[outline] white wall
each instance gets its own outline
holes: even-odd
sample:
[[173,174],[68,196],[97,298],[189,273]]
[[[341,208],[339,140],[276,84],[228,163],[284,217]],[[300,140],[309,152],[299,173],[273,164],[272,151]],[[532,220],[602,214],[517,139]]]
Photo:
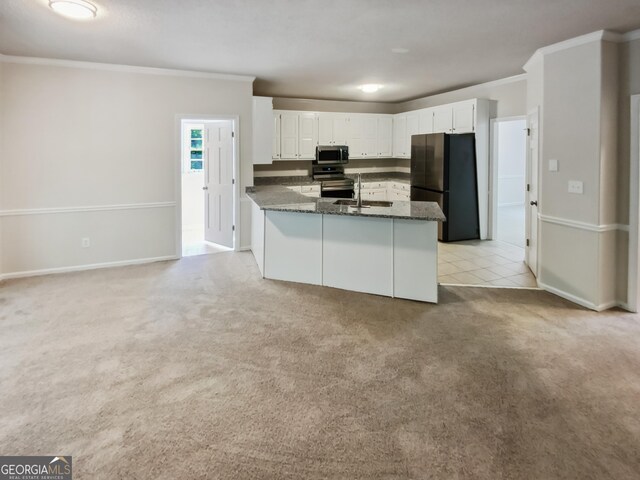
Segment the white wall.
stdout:
[[[252,79],[220,76],[187,76],[180,73],[122,67],[116,68],[70,62],[21,63],[25,61],[4,56],[0,88],[2,132],[5,140],[0,146],[0,218],[2,222],[2,273],[6,274],[171,256],[176,254],[176,188],[179,181],[177,163],[179,131],[177,115],[240,115],[240,190],[252,183],[251,143]],[[246,199],[241,206],[240,246],[249,246],[250,240],[250,209]],[[80,248],[80,237],[91,237],[92,246],[87,249]],[[63,214],[42,209],[68,209]]]
[[498,131],[498,166],[497,170],[498,176],[498,206],[511,205],[524,205],[525,197],[526,146],[526,121],[523,119],[511,121],[497,122],[496,127]]
[[526,105],[527,83],[525,74],[477,85],[396,104],[394,113],[397,113],[462,101],[474,98],[481,98],[495,101],[495,111],[491,111],[491,118],[500,117],[520,116],[526,114]]

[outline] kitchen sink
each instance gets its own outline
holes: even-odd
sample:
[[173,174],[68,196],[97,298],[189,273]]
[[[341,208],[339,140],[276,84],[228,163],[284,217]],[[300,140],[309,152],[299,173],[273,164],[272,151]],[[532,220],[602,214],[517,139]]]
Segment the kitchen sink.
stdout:
[[[362,207],[391,207],[393,204],[393,202],[389,201],[367,200],[362,200]],[[341,199],[334,202],[335,205],[344,205],[348,206],[357,207],[357,200],[349,199]]]

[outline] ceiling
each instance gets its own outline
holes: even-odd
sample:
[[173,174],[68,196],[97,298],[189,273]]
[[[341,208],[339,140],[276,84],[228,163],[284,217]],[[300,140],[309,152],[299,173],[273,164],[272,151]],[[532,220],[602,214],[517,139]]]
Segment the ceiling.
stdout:
[[[257,77],[253,90],[259,95],[290,97],[397,102],[522,73],[522,66],[537,48],[601,29],[625,32],[640,27],[640,0],[272,0],[90,0],[99,7],[98,17],[90,21],[72,21],[59,16],[49,9],[46,0],[1,0],[0,5],[0,52],[4,54],[252,75]],[[362,83],[380,83],[386,87],[374,94],[364,94],[355,88]],[[408,49],[408,53],[393,53],[396,48]]]

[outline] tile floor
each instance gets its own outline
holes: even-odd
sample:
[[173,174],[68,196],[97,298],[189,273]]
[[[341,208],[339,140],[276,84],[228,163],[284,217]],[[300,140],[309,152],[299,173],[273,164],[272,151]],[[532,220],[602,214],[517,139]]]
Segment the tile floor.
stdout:
[[450,243],[439,243],[438,260],[438,281],[443,284],[535,288],[537,284],[534,276],[524,262],[524,249],[507,243],[495,240],[473,240],[469,241]]
[[204,226],[202,229],[194,228],[184,229],[182,233],[182,257],[199,255],[219,253],[231,251],[233,249],[208,242],[204,240]]

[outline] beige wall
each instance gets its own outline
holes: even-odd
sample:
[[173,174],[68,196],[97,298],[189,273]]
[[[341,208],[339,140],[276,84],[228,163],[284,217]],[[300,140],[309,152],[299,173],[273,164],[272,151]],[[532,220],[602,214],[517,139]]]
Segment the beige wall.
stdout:
[[[102,211],[6,216],[7,210],[20,210],[27,214],[32,209],[91,207],[176,201],[177,115],[238,115],[240,119],[240,188],[252,184],[251,139],[252,81],[240,81],[74,67],[6,62],[2,66],[2,82],[0,87],[2,132],[6,140],[0,147],[0,207],[3,231],[9,233],[2,238],[3,273],[56,268],[107,262],[115,262],[173,255],[176,250],[175,207],[112,211]],[[250,230],[242,228],[249,220],[249,209],[241,210],[241,245],[249,245]],[[80,249],[80,236],[91,237],[92,247]]]
[[490,113],[492,118],[501,117],[521,116],[527,114],[526,105],[527,84],[526,76],[522,75],[508,79],[477,85],[453,91],[400,103],[395,105],[395,113],[425,108],[477,98],[495,100],[496,111]]
[[394,104],[389,103],[369,102],[337,101],[309,99],[285,98],[274,97],[273,100],[273,108],[277,110],[292,110],[307,111],[330,112],[363,113],[394,113]]

